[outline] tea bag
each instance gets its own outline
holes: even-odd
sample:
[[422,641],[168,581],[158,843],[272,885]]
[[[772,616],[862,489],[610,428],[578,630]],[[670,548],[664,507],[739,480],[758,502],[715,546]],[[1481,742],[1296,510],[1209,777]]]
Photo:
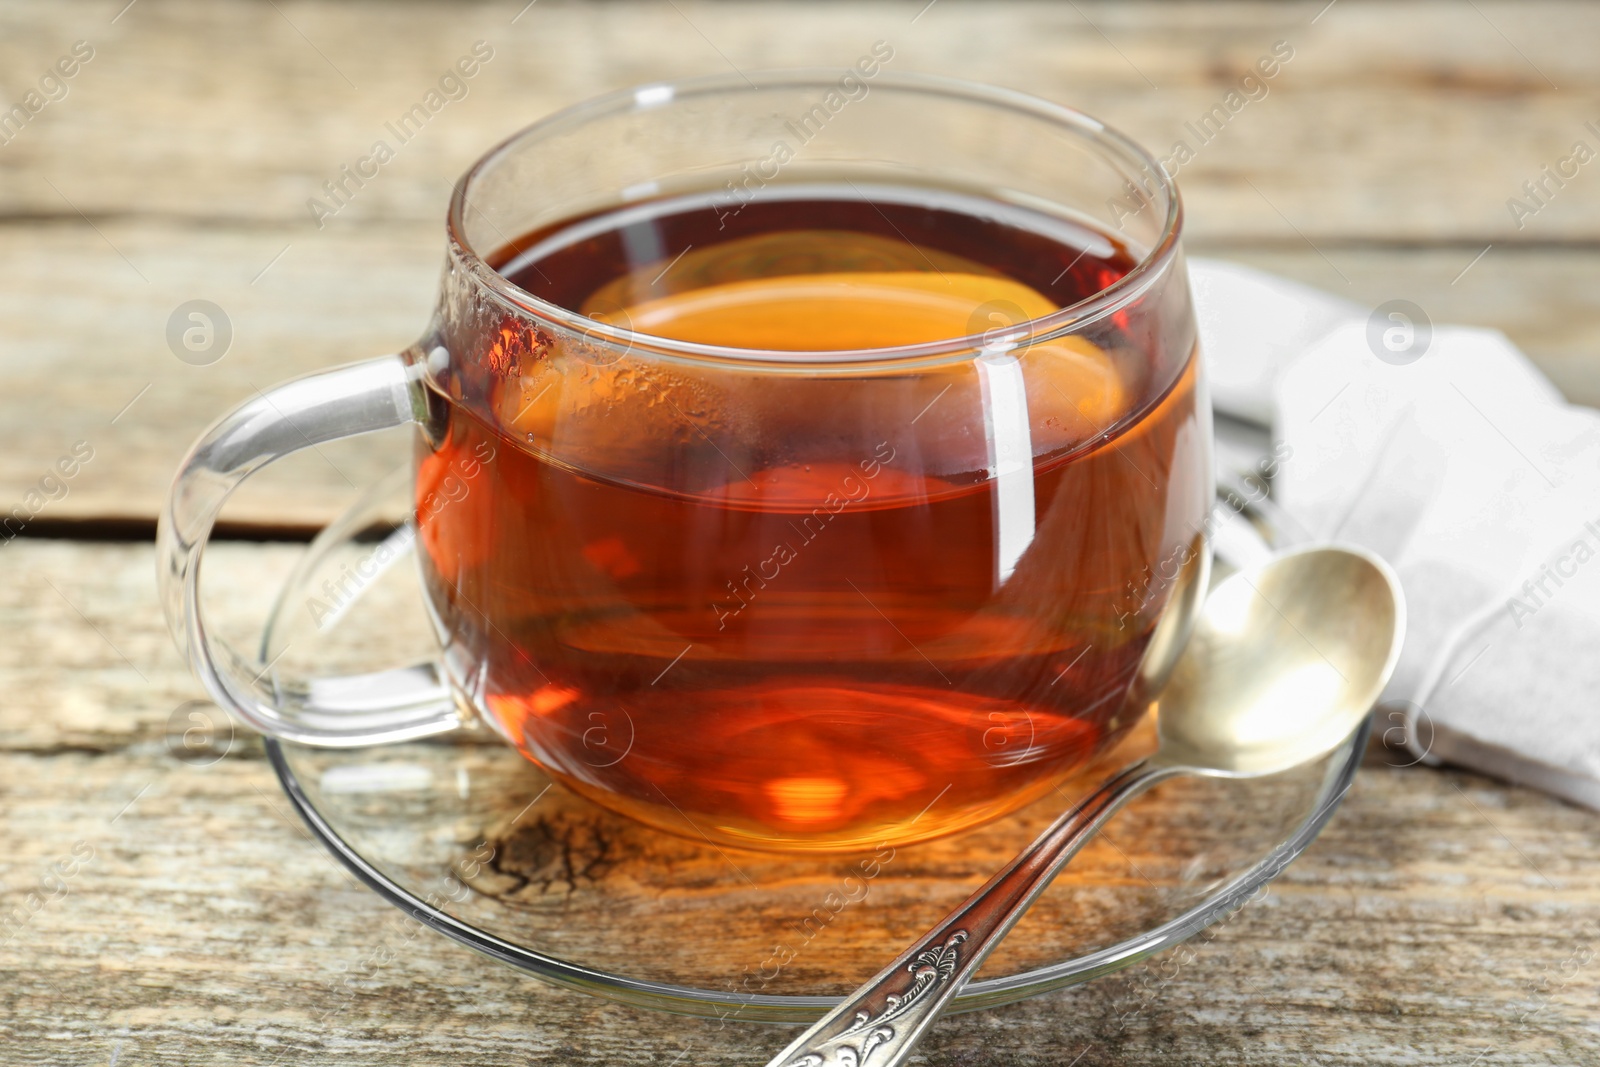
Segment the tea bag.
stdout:
[[[1408,632],[1401,660],[1376,714],[1386,741],[1404,743],[1417,761],[1457,763],[1600,809],[1600,722],[1592,695],[1600,689],[1600,660],[1591,652],[1600,638],[1600,413],[1570,405],[1505,337],[1491,330],[1437,328],[1418,358],[1386,359],[1362,309],[1240,266],[1197,263],[1195,289],[1203,336],[1245,331],[1262,322],[1279,323],[1289,336],[1260,333],[1242,348],[1207,347],[1215,377],[1234,386],[1217,390],[1219,411],[1247,417],[1267,402],[1282,456],[1274,495],[1299,526],[1297,539],[1350,541],[1377,551],[1395,567],[1407,596]],[[1305,335],[1319,326],[1331,326],[1319,341]]]
[[1600,556],[1600,413],[1570,406],[1501,333],[1444,327],[1417,361],[1399,366],[1374,357],[1365,323],[1351,323],[1333,332],[1287,369],[1277,387],[1277,434],[1295,450],[1282,468],[1278,499],[1318,537],[1352,541],[1378,551],[1396,567],[1408,596],[1409,625],[1406,649],[1385,697],[1396,704],[1391,725],[1417,757],[1465,763],[1600,807],[1600,722],[1592,698],[1600,685],[1600,661],[1591,653],[1600,634],[1600,564],[1587,565]]

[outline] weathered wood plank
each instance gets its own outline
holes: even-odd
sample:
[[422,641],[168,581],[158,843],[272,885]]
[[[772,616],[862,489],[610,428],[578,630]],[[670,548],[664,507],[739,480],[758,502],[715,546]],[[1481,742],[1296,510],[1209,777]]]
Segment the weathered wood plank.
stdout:
[[[463,6],[365,3],[215,5],[193,0],[145,0],[111,24],[119,4],[102,0],[62,6],[34,0],[0,12],[0,61],[17,96],[78,39],[89,40],[96,55],[0,154],[0,215],[246,219],[315,232],[306,202],[343,164],[353,162],[479,38],[497,50],[463,99],[443,109],[330,226],[380,219],[435,220],[448,185],[487,147],[537,117],[605,90],[661,79],[746,68],[849,64],[878,38],[895,46],[893,69],[951,72],[1059,99],[1114,122],[1165,155],[1181,137],[1198,153],[1181,171],[1196,235],[1384,239],[1600,239],[1600,187],[1586,169],[1520,229],[1505,202],[1580,139],[1600,145],[1584,123],[1600,119],[1589,44],[1600,31],[1600,11],[1572,3],[1340,3],[1318,17],[1317,3],[1149,4],[940,3],[921,16],[911,0],[822,5],[623,2],[596,6],[545,0],[522,14],[519,0]],[[1282,39],[1295,57],[1207,143],[1186,132]]]
[[[285,378],[400,349],[417,337],[427,321],[443,257],[441,230],[415,223],[320,235],[292,244],[282,232],[174,230],[160,224],[105,224],[100,232],[66,226],[0,228],[0,262],[12,282],[0,296],[0,327],[8,336],[5,393],[0,399],[0,483],[6,487],[4,510],[9,510],[77,440],[87,441],[95,455],[67,484],[67,494],[31,507],[44,520],[98,515],[154,518],[178,461],[201,430],[228,409]],[[229,514],[247,521],[288,524],[324,521],[343,507],[358,486],[408,454],[399,441],[324,447],[264,476],[265,491],[249,486]],[[199,298],[218,304],[232,327],[232,345],[217,362],[199,367],[178,359],[167,340],[168,319],[181,303]],[[258,273],[281,252],[271,271]]]
[[[906,65],[1007,81],[1029,70],[1034,90],[1083,103],[1160,146],[1217,97],[1277,34],[1303,41],[1266,98],[1249,104],[1183,172],[1194,250],[1216,248],[1374,303],[1404,293],[1443,320],[1502,326],[1578,401],[1600,401],[1589,358],[1596,350],[1594,261],[1588,248],[1513,247],[1515,239],[1583,240],[1595,200],[1579,177],[1520,231],[1506,230],[1502,200],[1580,125],[1584,89],[1594,78],[1580,42],[1593,11],[1569,5],[1483,6],[1483,17],[1450,5],[1341,3],[1314,23],[1299,4],[1081,6],[940,4],[913,24],[895,4],[737,7],[622,3],[591,9],[545,2],[516,21],[510,7],[408,7],[401,26],[370,5],[224,6],[145,0],[121,17],[94,4],[14,4],[1,14],[0,66],[29,72],[82,35],[101,42],[62,100],[48,105],[0,153],[0,263],[11,280],[0,299],[8,387],[0,401],[0,506],[32,499],[40,519],[151,518],[186,442],[226,407],[281,378],[406,344],[423,324],[438,268],[440,223],[450,180],[486,145],[527,119],[607,87],[715,68],[718,48],[740,65],[847,61],[858,42],[896,30]],[[323,231],[302,216],[303,199],[431,71],[474,33],[502,33],[503,44],[472,89]],[[327,520],[397,451],[392,441],[325,448],[243,492],[229,514],[241,522],[313,525]],[[181,302],[199,297],[219,303],[234,322],[234,348],[215,366],[189,367],[167,351],[166,320]],[[27,497],[51,465],[81,439],[97,452],[60,498]],[[1496,249],[1458,282],[1453,279],[1492,238]],[[1444,250],[1404,246],[1419,238],[1448,242]],[[546,41],[560,41],[561,63],[551,63]],[[1552,92],[1532,63],[1565,88]]]
[[[285,378],[402,347],[421,333],[435,292],[442,252],[438,230],[427,222],[363,226],[294,239],[285,231],[192,230],[132,222],[103,224],[103,234],[65,225],[0,227],[0,271],[11,281],[0,295],[0,332],[8,337],[4,360],[7,387],[0,396],[0,509],[8,512],[77,440],[87,441],[96,454],[67,485],[67,495],[41,504],[40,519],[154,518],[184,449],[207,424],[230,407]],[[1224,256],[1284,274],[1373,307],[1396,296],[1418,302],[1436,323],[1462,322],[1503,328],[1575,401],[1600,404],[1600,250],[1500,247],[1471,264],[1483,246],[1409,249],[1335,246],[1314,250],[1299,242],[1272,246],[1195,241],[1193,251]],[[406,457],[403,437],[390,435],[321,448],[251,482],[225,514],[237,521],[318,526],[343,510],[357,487]],[[181,303],[197,297],[218,303],[233,323],[233,347],[212,366],[191,366],[175,357],[166,340],[167,318]],[[288,250],[259,279],[255,275],[288,244]],[[148,283],[121,258],[137,263]]]
[[[13,639],[0,647],[0,881],[7,910],[23,902],[51,864],[80,857],[63,893],[43,905],[0,951],[0,1030],[10,1062],[237,1064],[475,1062],[748,1063],[779,1044],[783,1030],[665,1017],[551,989],[427,932],[408,939],[395,911],[356,884],[293,825],[257,744],[242,745],[213,767],[183,766],[163,740],[172,707],[197,693],[168,646],[154,607],[148,547],[15,542],[0,587],[0,624]],[[1270,892],[1200,944],[1082,988],[942,1023],[926,1047],[925,1062],[1095,1064],[1231,1063],[1418,1064],[1586,1062],[1600,1053],[1592,1018],[1595,954],[1600,948],[1600,879],[1591,814],[1465,774],[1389,766],[1400,759],[1376,749],[1330,829]],[[292,548],[224,545],[209,570],[224,625],[246,629],[292,561]],[[1160,840],[1119,837],[1128,876],[1162,866]]]

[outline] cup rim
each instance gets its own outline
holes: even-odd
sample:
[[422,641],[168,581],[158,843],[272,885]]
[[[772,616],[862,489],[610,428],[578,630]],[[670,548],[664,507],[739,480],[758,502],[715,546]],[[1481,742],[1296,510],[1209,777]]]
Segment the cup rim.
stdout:
[[1162,276],[1178,254],[1183,215],[1181,197],[1171,174],[1134,139],[1080,110],[1019,91],[939,75],[883,71],[874,77],[875,85],[992,105],[1050,121],[1129,159],[1152,178],[1168,204],[1159,237],[1126,274],[1102,290],[1051,313],[1004,328],[998,339],[995,330],[907,345],[839,350],[799,350],[744,348],[683,341],[608,324],[527,292],[493,268],[466,238],[467,195],[475,180],[517,147],[608,114],[657,107],[688,97],[722,95],[788,86],[834,86],[841,74],[836,68],[807,67],[704,76],[647,84],[608,92],[557,111],[517,131],[484,154],[456,181],[446,218],[450,251],[475,283],[510,308],[560,330],[622,347],[626,353],[641,351],[685,362],[770,370],[816,370],[832,366],[853,371],[885,364],[921,363],[970,358],[985,351],[1010,350],[1052,340],[1085,327],[1129,305]]

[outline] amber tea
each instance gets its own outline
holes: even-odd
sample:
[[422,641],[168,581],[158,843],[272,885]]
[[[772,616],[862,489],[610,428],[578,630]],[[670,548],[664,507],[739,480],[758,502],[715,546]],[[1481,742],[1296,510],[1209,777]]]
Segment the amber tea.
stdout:
[[711,195],[664,197],[546,227],[507,244],[488,262],[527,293],[622,330],[699,345],[706,362],[659,357],[642,336],[633,347],[557,340],[512,314],[482,310],[450,340],[456,359],[419,458],[417,504],[424,573],[452,680],[523,753],[576,790],[660,827],[754,847],[850,848],[929,837],[973,825],[1029,802],[1118,737],[1135,719],[1123,699],[1172,591],[1171,575],[1205,550],[1199,536],[1210,501],[1209,413],[1199,394],[1192,323],[1181,283],[1139,299],[1183,302],[1158,314],[1128,306],[1065,338],[992,345],[976,358],[860,357],[856,350],[914,346],[1013,326],[1082,302],[1127,277],[1140,256],[1111,233],[1068,219],[963,194],[852,184],[769,190],[745,202]]

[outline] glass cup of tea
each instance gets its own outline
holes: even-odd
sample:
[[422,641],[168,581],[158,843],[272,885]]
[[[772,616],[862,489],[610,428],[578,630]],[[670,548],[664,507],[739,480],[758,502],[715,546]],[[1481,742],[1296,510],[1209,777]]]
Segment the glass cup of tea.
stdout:
[[[1026,805],[1117,741],[1145,711],[1182,647],[1206,582],[1213,483],[1210,420],[1180,239],[1180,199],[1165,171],[1132,141],[1083,114],[1011,91],[886,71],[885,45],[847,71],[783,72],[655,85],[601,97],[530,126],[484,156],[455,187],[438,309],[424,336],[404,352],[297,379],[244,404],[207,431],[182,464],[160,526],[160,583],[170,626],[213,698],[260,732],[308,745],[355,746],[415,739],[481,722],[571,790],[652,825],[724,845],[781,850],[849,850],[910,842],[968,828]],[[415,552],[439,649],[435,661],[354,677],[283,679],[209,634],[197,586],[201,554],[222,502],[249,472],[302,447],[402,424],[415,424]]]

